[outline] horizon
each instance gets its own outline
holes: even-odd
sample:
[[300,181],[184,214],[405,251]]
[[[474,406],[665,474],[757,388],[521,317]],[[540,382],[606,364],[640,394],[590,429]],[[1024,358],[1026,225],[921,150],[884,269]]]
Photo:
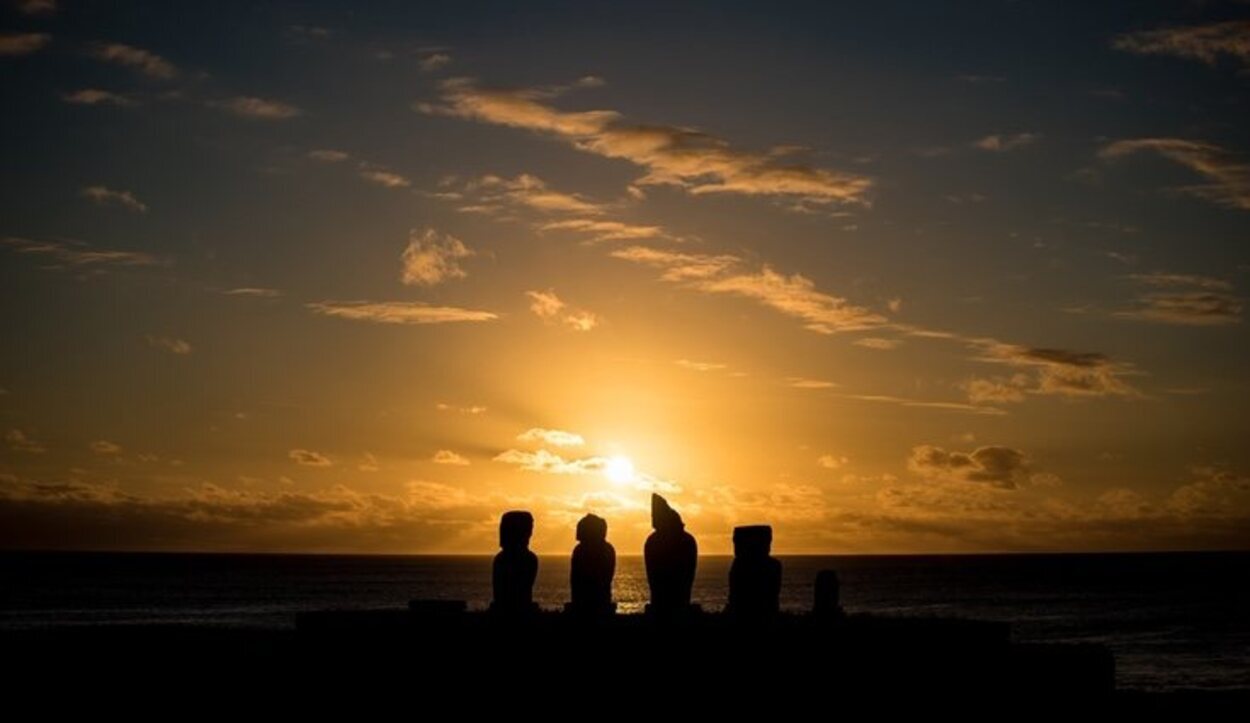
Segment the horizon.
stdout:
[[0,321],[8,353],[0,357],[0,550],[437,556],[493,554],[503,511],[532,510],[537,554],[566,555],[583,514],[605,516],[616,550],[642,550],[653,492],[668,499],[707,556],[730,555],[735,525],[770,524],[776,555],[1114,554],[1250,551],[1250,337],[1243,319],[1250,264],[1250,6],[1236,3],[1118,2],[1068,9],[1033,2],[785,4],[783,10],[702,2],[623,5],[473,2],[431,8],[390,1],[355,9],[328,0],[220,7],[6,0],[0,6],[0,63],[5,111],[0,182]]

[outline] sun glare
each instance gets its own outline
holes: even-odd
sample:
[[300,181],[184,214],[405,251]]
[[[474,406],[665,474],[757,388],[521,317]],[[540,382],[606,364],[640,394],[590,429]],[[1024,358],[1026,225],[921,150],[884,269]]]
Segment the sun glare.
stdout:
[[617,484],[623,484],[633,481],[635,477],[635,469],[633,463],[628,457],[622,456],[613,456],[607,460],[604,470],[605,477],[610,481]]

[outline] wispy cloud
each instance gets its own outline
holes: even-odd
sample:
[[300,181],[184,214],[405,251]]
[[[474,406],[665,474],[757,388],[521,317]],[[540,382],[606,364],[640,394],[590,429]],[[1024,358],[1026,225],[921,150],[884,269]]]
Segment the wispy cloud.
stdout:
[[543,291],[533,290],[525,292],[527,297],[530,301],[530,311],[541,319],[548,322],[559,322],[575,331],[584,332],[592,330],[600,324],[598,315],[585,310],[572,307],[562,300],[552,289]]
[[80,268],[114,266],[129,267],[161,265],[161,261],[152,255],[140,252],[98,249],[81,242],[37,241],[13,237],[0,238],[0,244],[9,247],[19,254],[48,257],[58,263],[74,268]]
[[402,175],[386,169],[368,164],[363,164],[357,173],[361,178],[372,183],[388,188],[406,188],[411,186],[411,182]]
[[662,227],[651,225],[638,225],[615,221],[588,219],[570,219],[543,223],[536,227],[542,231],[569,231],[588,234],[593,241],[625,240],[637,240],[661,237],[665,235]]
[[92,46],[90,54],[99,60],[132,68],[150,77],[158,79],[170,79],[178,76],[178,70],[173,64],[156,54],[143,49],[120,43],[98,43]]
[[560,456],[543,449],[534,452],[511,449],[503,452],[494,457],[494,461],[514,465],[523,470],[548,474],[571,475],[580,475],[604,471],[608,461],[606,458],[597,456],[580,459],[566,460]]
[[865,394],[842,394],[843,398],[876,403],[891,404],[911,408],[940,410],[990,416],[1001,416],[1007,414],[1003,410],[993,407],[975,404],[917,399],[891,395]]
[[723,363],[700,361],[685,359],[677,359],[674,363],[678,366],[689,370],[698,372],[721,371],[728,369],[728,365]]
[[523,207],[543,213],[566,213],[584,215],[598,215],[605,212],[605,208],[579,194],[562,192],[550,188],[545,181],[531,174],[521,174],[511,179],[490,174],[468,182],[464,187],[465,192],[475,198],[477,203],[488,205],[508,204]]
[[865,337],[852,342],[855,345],[870,349],[884,351],[896,349],[903,343],[901,340],[876,337]]
[[1250,210],[1250,166],[1236,159],[1221,147],[1210,143],[1176,138],[1141,138],[1116,141],[1105,146],[1099,152],[1099,157],[1105,160],[1112,160],[1143,151],[1154,152],[1193,171],[1206,179],[1207,183],[1177,188],[1176,191],[1201,198],[1217,204],[1242,210]]
[[1033,347],[1003,343],[995,340],[985,340],[977,344],[982,353],[978,360],[1027,368],[1036,372],[1036,384],[1025,390],[1032,394],[1077,397],[1101,397],[1112,396],[1135,397],[1141,394],[1122,377],[1133,373],[1131,366],[1115,362],[1102,353],[1073,351],[1064,349]]
[[800,389],[819,390],[832,389],[841,386],[836,383],[825,380],[802,377],[790,377],[785,380],[788,387]]
[[236,97],[209,102],[211,106],[245,119],[272,121],[290,119],[302,115],[302,110],[296,106],[280,101],[251,96],[236,96]]
[[731,255],[714,255],[677,252],[645,246],[632,246],[610,252],[611,257],[657,268],[662,270],[661,280],[676,282],[710,278],[720,275],[741,262],[739,257]]
[[486,413],[488,411],[487,407],[480,405],[454,405],[441,402],[434,405],[437,410],[445,412],[455,412],[466,415],[478,415]]
[[1165,28],[1132,32],[1119,35],[1112,42],[1113,47],[1119,50],[1144,55],[1165,55],[1198,61],[1214,66],[1221,57],[1227,57],[1241,64],[1250,64],[1250,20],[1234,20],[1200,25]]
[[46,47],[52,41],[52,36],[45,33],[0,33],[0,56],[20,56],[32,54]]
[[430,228],[410,231],[408,243],[401,255],[402,267],[401,279],[405,285],[433,286],[450,279],[464,278],[467,274],[459,265],[458,260],[473,256],[474,252],[456,237]]
[[111,189],[107,187],[98,185],[84,188],[81,192],[82,196],[99,205],[116,205],[140,213],[146,213],[149,207],[142,202],[130,191]]
[[317,467],[328,467],[333,466],[333,461],[323,454],[305,449],[296,448],[298,449],[291,449],[288,453],[288,458],[297,464],[304,466]]
[[120,107],[126,107],[135,105],[134,101],[122,95],[101,89],[87,88],[62,94],[61,99],[67,103],[81,105],[112,105]]
[[555,136],[584,151],[607,157],[628,160],[647,171],[635,185],[671,185],[696,195],[723,193],[792,197],[806,203],[821,205],[833,203],[864,204],[872,185],[872,180],[862,175],[799,164],[785,164],[777,153],[741,151],[722,139],[700,131],[675,126],[626,124],[618,112],[607,110],[565,112],[550,105],[566,88],[520,89],[485,89],[472,80],[461,78],[443,82],[440,102],[419,104],[417,110],[529,130]]
[[57,0],[16,0],[14,3],[18,12],[28,16],[51,15],[55,14],[58,9],[58,4]]
[[848,464],[850,460],[846,456],[827,454],[819,457],[816,462],[819,467],[826,469],[838,469]]
[[238,287],[221,292],[226,295],[235,296],[265,298],[277,298],[283,295],[281,291],[276,289],[259,287]]
[[324,162],[336,163],[345,161],[351,159],[351,155],[343,151],[330,149],[316,149],[308,152],[307,156],[312,159]]
[[30,437],[27,433],[20,429],[12,428],[5,433],[5,441],[10,450],[20,452],[34,454],[41,454],[46,452],[46,448],[40,443]]
[[1037,142],[1041,138],[1040,134],[1025,132],[1011,135],[994,134],[983,137],[972,144],[977,149],[993,152],[1004,152],[1021,149]]
[[389,324],[419,325],[464,322],[483,322],[496,320],[499,316],[493,312],[453,307],[433,306],[417,302],[391,301],[328,301],[309,303],[305,306],[315,313],[342,319]]
[[192,350],[191,344],[185,340],[169,337],[149,335],[145,337],[149,346],[177,355],[183,356],[191,354]]
[[121,446],[113,442],[106,440],[94,440],[87,446],[93,453],[104,456],[114,456],[120,454],[123,450]]
[[418,62],[418,66],[422,72],[433,72],[442,68],[448,65],[452,62],[452,58],[449,54],[442,52],[432,52],[423,56]]
[[581,435],[563,430],[540,428],[535,427],[516,436],[518,441],[549,444],[560,447],[581,446],[585,444],[585,440]]
[[465,457],[453,451],[444,449],[436,452],[431,459],[433,463],[442,465],[461,466],[466,466],[470,465],[470,461]]

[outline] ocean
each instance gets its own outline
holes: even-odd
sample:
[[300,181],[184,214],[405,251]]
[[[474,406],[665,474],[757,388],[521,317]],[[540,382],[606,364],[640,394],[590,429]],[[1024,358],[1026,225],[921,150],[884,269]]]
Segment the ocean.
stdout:
[[[1095,642],[1110,646],[1117,659],[1117,683],[1120,688],[1158,691],[1183,689],[1250,690],[1250,553],[1155,553],[1127,554],[892,556],[783,556],[782,608],[799,612],[811,606],[813,576],[821,569],[835,569],[841,578],[843,603],[848,612],[904,616],[945,616],[1010,622],[1017,642]],[[484,607],[490,599],[490,556],[371,556],[107,553],[0,553],[0,630],[37,627],[158,623],[261,628],[292,627],[295,613],[307,610],[402,607],[412,598],[464,599],[473,607]],[[693,596],[707,610],[718,610],[726,603],[729,557],[701,556]],[[622,612],[638,611],[648,598],[641,557],[620,557],[613,589]],[[567,600],[568,557],[542,557],[534,596],[543,606],[557,608]]]

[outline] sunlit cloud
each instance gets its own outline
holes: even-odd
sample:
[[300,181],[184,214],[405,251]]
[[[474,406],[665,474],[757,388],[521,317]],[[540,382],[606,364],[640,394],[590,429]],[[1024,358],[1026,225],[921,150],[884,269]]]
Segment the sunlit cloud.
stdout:
[[288,458],[297,464],[302,466],[317,467],[328,467],[333,466],[333,461],[323,454],[305,449],[298,449],[291,449],[288,453]]
[[257,287],[240,287],[223,291],[222,294],[233,296],[263,298],[278,298],[284,294],[279,290],[271,288]]
[[786,385],[794,388],[816,390],[832,389],[838,387],[838,384],[827,380],[813,379],[801,377],[790,377],[786,379]]
[[242,118],[267,121],[286,120],[302,115],[302,110],[290,104],[275,100],[249,96],[237,96],[232,98],[209,102],[209,105]]
[[560,456],[543,449],[532,451],[509,449],[495,456],[494,461],[516,466],[525,471],[548,474],[567,475],[580,475],[601,472],[607,464],[607,458],[596,456],[579,459],[567,460]]
[[615,221],[587,219],[570,219],[541,223],[536,226],[541,231],[567,231],[587,234],[593,241],[632,240],[658,238],[665,235],[662,227],[651,225],[638,225]]
[[694,287],[704,292],[737,295],[755,300],[786,315],[802,320],[806,329],[822,334],[826,334],[875,328],[885,323],[885,318],[864,308],[852,304],[845,299],[818,291],[811,280],[799,274],[784,275],[765,265],[759,272],[738,274],[696,281]]
[[854,345],[870,349],[884,351],[896,349],[902,344],[901,340],[876,337],[865,337],[852,342]]
[[1037,373],[1035,385],[1026,390],[1031,394],[1073,397],[1140,396],[1140,392],[1122,378],[1133,373],[1131,366],[1116,362],[1101,353],[1072,351],[1063,349],[1021,346],[988,340],[978,345],[983,354],[977,360],[1029,368]]
[[121,107],[126,107],[134,105],[134,101],[120,94],[100,89],[88,88],[62,94],[61,99],[67,103],[79,105],[111,105]]
[[321,301],[304,305],[314,313],[342,319],[377,323],[419,325],[464,322],[484,322],[496,320],[499,316],[492,312],[454,307],[434,306],[416,302],[392,301]]
[[677,252],[643,246],[633,246],[609,252],[611,257],[662,269],[661,280],[677,282],[715,277],[741,262],[740,258],[730,255],[714,255]]
[[46,448],[40,443],[30,437],[27,433],[20,429],[14,428],[7,430],[4,436],[5,443],[11,451],[33,454],[42,454],[46,452]]
[[969,401],[974,404],[1001,403],[1017,403],[1025,401],[1027,393],[1032,385],[1032,380],[1028,375],[1020,373],[1007,377],[996,377],[991,379],[979,378],[971,379],[964,383],[963,387],[967,393]]
[[442,465],[461,466],[466,466],[470,465],[470,461],[465,457],[453,451],[444,449],[436,452],[431,459],[433,463]]
[[330,149],[316,149],[308,152],[307,156],[314,160],[331,163],[343,162],[351,158],[350,154],[343,151]]
[[876,403],[890,404],[919,409],[929,409],[992,416],[1002,416],[1007,412],[995,407],[946,401],[917,399],[892,395],[864,394],[842,394],[843,398]]
[[722,371],[727,369],[728,365],[723,363],[709,362],[684,359],[677,359],[674,363],[678,366],[689,370],[699,372]]
[[1004,152],[1021,149],[1037,142],[1040,138],[1040,134],[1024,132],[1012,135],[991,134],[976,141],[971,145],[978,149],[993,152]]
[[116,190],[97,185],[84,188],[81,192],[82,196],[99,205],[113,205],[122,207],[135,212],[146,213],[149,207],[139,200],[132,192],[123,190]]
[[410,230],[408,243],[401,255],[403,284],[411,285],[433,286],[450,279],[464,278],[467,274],[459,265],[458,260],[473,256],[474,252],[456,237],[430,228],[419,230]]
[[692,129],[673,126],[625,124],[620,114],[610,110],[566,112],[549,105],[563,89],[487,89],[466,78],[444,81],[440,103],[417,105],[422,112],[453,116],[554,135],[581,150],[610,158],[626,159],[647,171],[634,185],[670,185],[694,194],[726,193],[794,197],[811,204],[847,203],[864,205],[873,183],[863,175],[796,164],[783,164],[776,154],[741,151],[720,138]]
[[45,33],[0,33],[0,56],[20,56],[32,54],[46,47],[52,41],[52,36]]
[[1006,489],[1015,489],[1028,477],[1029,465],[1024,453],[1010,447],[990,446],[979,447],[968,453],[947,450],[933,445],[921,445],[913,448],[907,462],[908,469],[924,478],[982,483]]
[[1144,151],[1153,152],[1185,167],[1203,177],[1207,182],[1202,184],[1179,187],[1175,191],[1207,200],[1223,206],[1250,211],[1250,165],[1240,161],[1224,149],[1211,143],[1175,138],[1140,138],[1116,141],[1105,146],[1099,152],[1099,158],[1106,160],[1113,160]]
[[605,207],[578,194],[563,192],[552,189],[540,178],[531,174],[520,174],[512,179],[489,174],[464,184],[464,193],[456,196],[472,195],[480,205],[495,205],[506,204],[523,207],[543,213],[564,213],[586,215],[598,215],[605,212]]
[[449,54],[442,52],[432,52],[422,57],[418,62],[419,69],[424,72],[433,72],[442,68],[448,65],[452,62],[452,58]]
[[585,440],[581,435],[563,430],[540,428],[532,428],[516,436],[518,441],[534,443],[544,443],[559,447],[580,446],[585,445]]
[[171,63],[155,53],[139,48],[119,43],[98,43],[92,46],[90,53],[93,57],[104,62],[130,67],[152,78],[166,80],[178,76],[178,69]]
[[362,179],[387,188],[406,188],[411,186],[411,182],[405,177],[392,171],[366,164],[357,172]]
[[1241,323],[1244,306],[1241,298],[1222,292],[1198,290],[1149,293],[1137,297],[1135,308],[1112,312],[1118,317],[1142,321],[1191,326],[1219,326]]
[[371,473],[377,472],[381,470],[381,466],[376,456],[369,452],[365,452],[362,456],[360,461],[357,466],[357,470],[362,472]]
[[1250,63],[1250,20],[1235,20],[1193,26],[1174,27],[1125,33],[1116,37],[1111,44],[1115,49],[1142,55],[1165,55],[1198,61],[1214,66],[1223,56],[1243,65]]
[[832,470],[841,468],[847,465],[850,461],[846,456],[829,454],[825,454],[817,458],[816,462],[819,467]]
[[162,350],[180,356],[185,356],[192,353],[192,347],[190,343],[184,340],[170,337],[148,335],[145,338],[149,346],[153,348]]
[[435,405],[436,410],[444,412],[454,412],[466,415],[481,415],[488,411],[487,407],[480,405],[469,405],[465,406],[448,404],[449,403],[440,402]]
[[36,241],[13,237],[2,237],[0,243],[20,254],[46,257],[55,262],[71,268],[93,268],[113,266],[124,267],[157,266],[163,262],[148,253],[103,249],[98,249],[82,242],[66,241]]
[[531,290],[525,293],[530,302],[530,311],[544,321],[563,324],[574,331],[584,332],[593,330],[600,324],[599,317],[593,313],[585,310],[571,307],[557,296],[553,289],[542,291]]
[[114,456],[119,454],[123,451],[121,446],[113,442],[105,440],[97,440],[91,442],[88,446],[93,453],[104,456]]

